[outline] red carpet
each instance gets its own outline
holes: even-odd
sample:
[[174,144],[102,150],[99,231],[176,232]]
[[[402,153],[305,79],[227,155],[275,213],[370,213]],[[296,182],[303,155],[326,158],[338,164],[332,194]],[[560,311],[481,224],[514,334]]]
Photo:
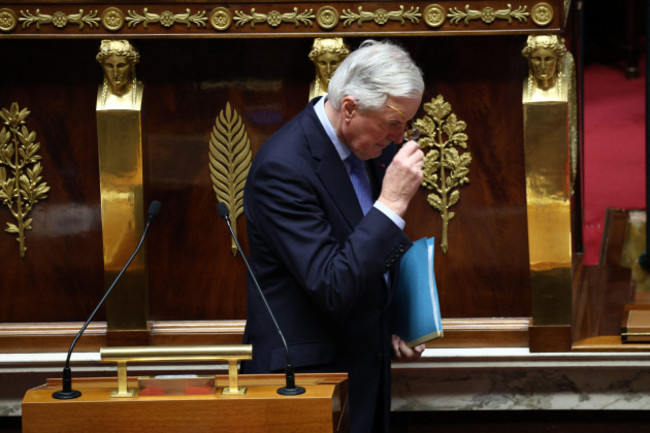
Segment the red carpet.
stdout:
[[606,207],[628,209],[644,209],[646,205],[645,200],[645,67],[640,72],[640,78],[627,80],[622,69],[607,65],[593,64],[586,67],[584,71],[584,219],[584,265],[594,265],[598,263]]

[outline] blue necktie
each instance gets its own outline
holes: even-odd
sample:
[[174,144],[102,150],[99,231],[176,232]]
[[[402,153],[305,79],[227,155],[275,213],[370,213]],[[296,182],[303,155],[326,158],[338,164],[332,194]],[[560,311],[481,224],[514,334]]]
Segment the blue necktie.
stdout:
[[351,153],[347,159],[351,167],[350,174],[350,178],[364,215],[370,210],[373,205],[371,189],[365,169],[365,164]]

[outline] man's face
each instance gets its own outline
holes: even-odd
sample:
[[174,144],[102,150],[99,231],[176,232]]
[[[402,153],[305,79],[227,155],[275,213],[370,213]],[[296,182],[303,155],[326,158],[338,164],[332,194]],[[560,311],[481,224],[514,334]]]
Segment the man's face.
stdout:
[[533,75],[540,85],[541,87],[546,88],[551,87],[554,83],[556,72],[557,60],[557,56],[552,50],[544,48],[539,48],[531,54],[530,61]]
[[[360,112],[353,98],[349,97],[345,98],[341,109],[345,111],[342,127],[342,133],[345,141],[354,154],[361,160],[373,159],[381,155],[383,149],[393,142],[399,144],[403,141],[404,131],[406,127],[406,121],[411,120],[417,112],[422,98],[395,98],[389,96],[384,107],[378,110]],[[397,110],[388,107],[389,104]],[[403,113],[404,117],[400,116],[399,112]]]
[[334,53],[330,52],[326,52],[316,57],[316,65],[318,73],[318,79],[326,86],[328,85],[331,78],[334,72],[340,64],[342,60],[341,55]]
[[131,80],[131,66],[124,56],[111,55],[106,58],[103,64],[104,72],[113,93],[120,96],[124,94],[128,91]]

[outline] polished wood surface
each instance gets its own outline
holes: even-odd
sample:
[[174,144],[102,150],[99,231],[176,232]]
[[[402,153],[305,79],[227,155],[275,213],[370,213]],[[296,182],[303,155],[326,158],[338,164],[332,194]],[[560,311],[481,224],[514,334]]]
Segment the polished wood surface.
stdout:
[[[529,343],[529,318],[485,318],[443,319],[444,337],[427,342],[427,347],[526,347]],[[243,339],[245,320],[218,320],[214,321],[151,321],[149,334],[145,340],[132,344],[147,345],[201,345],[240,344]],[[4,353],[66,352],[83,323],[56,323],[27,323],[5,324],[0,328],[0,347]],[[117,341],[111,345],[111,336],[107,331],[105,322],[97,322],[90,325],[75,347],[75,352],[97,352],[103,347],[114,345],[129,345],[124,341]]]
[[[154,431],[159,433],[186,432],[287,432],[348,432],[347,417],[347,376],[343,374],[324,374],[320,375],[296,374],[296,384],[306,388],[305,394],[294,396],[280,396],[276,390],[284,384],[284,375],[240,375],[240,385],[247,386],[245,396],[224,396],[219,392],[227,383],[227,377],[217,376],[217,392],[204,395],[175,395],[148,397],[138,396],[131,398],[111,398],[110,393],[117,386],[115,378],[108,378],[76,380],[74,386],[83,393],[77,400],[56,400],[50,395],[61,387],[60,381],[54,380],[27,392],[23,400],[23,433],[84,431],[88,433],[117,431],[124,432],[137,432]],[[131,377],[129,385],[137,388],[137,380]]]
[[576,273],[574,303],[573,350],[586,351],[629,351],[650,350],[650,344],[623,344],[621,338],[621,327],[625,314],[626,306],[632,302],[634,294],[634,284],[631,270],[622,259],[624,251],[629,218],[629,210],[608,208],[606,214],[601,253],[598,266],[579,266]]

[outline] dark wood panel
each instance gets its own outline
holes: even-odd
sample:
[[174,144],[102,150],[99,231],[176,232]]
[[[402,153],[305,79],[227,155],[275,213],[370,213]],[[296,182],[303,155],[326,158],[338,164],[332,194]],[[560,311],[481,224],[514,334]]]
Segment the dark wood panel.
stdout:
[[[84,58],[93,59],[97,43],[81,42],[68,43],[49,41],[32,42],[3,40],[0,44],[4,61],[0,81],[0,107],[8,109],[13,102],[31,111],[25,125],[29,131],[34,131],[41,146],[39,153],[43,167],[43,179],[51,188],[48,198],[36,204],[31,214],[33,229],[26,232],[27,251],[24,258],[19,257],[16,236],[0,231],[0,266],[2,277],[0,281],[0,322],[79,320],[90,313],[103,292],[102,249],[96,134],[94,110],[97,83],[101,78],[101,72],[93,62],[78,61]],[[15,222],[6,206],[0,204],[0,223],[4,229],[7,222]]]
[[[145,83],[143,106],[143,137],[145,142],[146,196],[163,202],[162,211],[152,225],[149,240],[151,318],[156,321],[245,319],[245,269],[240,258],[231,255],[229,233],[218,215],[208,169],[209,139],[216,116],[229,103],[242,116],[254,153],[266,138],[305,106],[314,69],[307,57],[312,38],[274,39],[133,39],[141,54],[137,77]],[[6,40],[1,43],[8,58],[19,59],[3,70],[0,103],[4,108],[14,101],[32,110],[27,126],[37,131],[42,147],[45,180],[53,187],[49,198],[34,209],[34,230],[28,233],[26,259],[19,259],[15,242],[9,234],[1,233],[2,268],[0,322],[85,320],[104,290],[94,100],[103,75],[94,58],[100,43],[96,40]],[[425,102],[441,93],[461,120],[467,121],[468,146],[473,158],[469,184],[461,189],[461,199],[449,228],[450,253],[436,252],[436,271],[444,317],[523,317],[529,315],[528,273],[521,107],[521,84],[527,68],[520,53],[525,37],[495,37],[399,38],[422,66],[427,84]],[[425,190],[419,193],[407,216],[407,233],[414,238],[426,235],[440,237],[440,215],[427,205]],[[245,219],[237,220],[240,243],[246,248]],[[354,47],[363,39],[351,38],[347,41]],[[8,210],[1,208],[0,217],[8,219]]]
[[623,258],[629,221],[629,210],[607,208],[599,266],[585,266],[580,273],[581,278],[576,281],[574,308],[574,335],[575,347],[580,348],[588,347],[593,348],[598,341],[602,342],[603,350],[614,341],[618,346],[619,350],[630,350],[631,345],[622,345],[620,335],[626,305],[633,303],[634,289],[632,271],[624,262]]
[[[209,149],[210,135],[218,115],[229,103],[244,122],[253,152],[277,129],[307,104],[309,83],[313,75],[313,66],[307,58],[311,43],[309,39],[284,40],[279,47],[277,41],[194,41],[190,51],[184,41],[140,41],[141,52],[152,59],[165,58],[164,66],[154,60],[145,67],[143,58],[142,76],[146,83],[145,98],[146,121],[144,128],[148,137],[149,195],[162,201],[163,210],[151,233],[150,244],[152,319],[159,320],[202,319],[232,319],[245,318],[245,267],[241,258],[232,256],[230,236],[224,221],[218,217],[216,210],[217,201],[209,174]],[[248,253],[244,216],[237,220],[238,241]],[[254,53],[247,57],[241,53]]]
[[[423,63],[427,85],[425,102],[441,93],[458,118],[467,123],[468,149],[472,156],[469,175],[470,183],[460,188],[460,202],[450,210],[457,212],[449,225],[449,253],[443,254],[437,241],[435,256],[436,274],[442,311],[445,317],[506,316],[529,316],[530,310],[524,162],[522,137],[521,82],[526,73],[525,64],[519,53],[526,40],[521,38],[490,37],[477,39],[451,38],[439,42],[421,38],[415,56]],[[441,215],[426,203],[427,191],[421,189],[409,210],[406,231],[414,239],[425,235],[441,238]]]
[[[527,318],[500,319],[496,318],[474,319],[443,319],[444,337],[427,342],[427,347],[527,347],[529,338]],[[173,321],[151,322],[148,341],[141,341],[136,345],[190,345],[241,344],[246,320],[194,321]],[[14,323],[0,325],[0,350],[4,353],[21,353],[66,351],[81,327],[82,322],[64,323]],[[99,351],[100,348],[112,345],[129,345],[124,341],[112,343],[106,329],[106,322],[92,322],[75,347],[75,351]]]

